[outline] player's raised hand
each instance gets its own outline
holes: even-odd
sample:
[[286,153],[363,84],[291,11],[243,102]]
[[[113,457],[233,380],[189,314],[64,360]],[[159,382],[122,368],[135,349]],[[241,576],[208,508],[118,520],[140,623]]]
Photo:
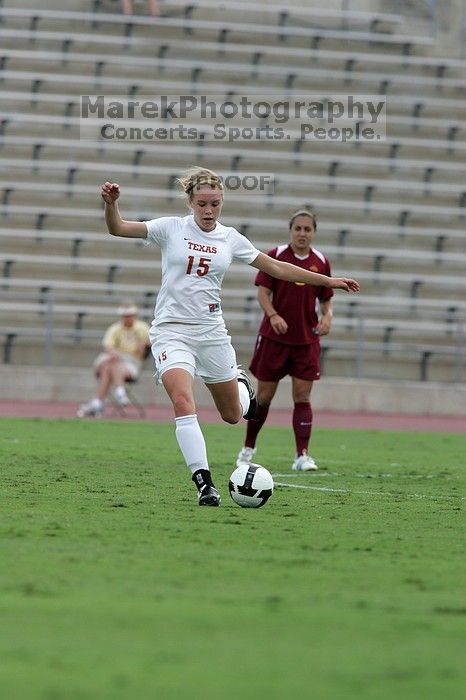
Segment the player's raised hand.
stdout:
[[360,292],[360,286],[357,281],[350,278],[332,278],[332,288],[337,289],[341,289],[348,292]]
[[107,181],[102,185],[101,191],[101,195],[103,200],[108,204],[112,204],[119,198],[120,194],[120,186],[116,183],[111,183]]

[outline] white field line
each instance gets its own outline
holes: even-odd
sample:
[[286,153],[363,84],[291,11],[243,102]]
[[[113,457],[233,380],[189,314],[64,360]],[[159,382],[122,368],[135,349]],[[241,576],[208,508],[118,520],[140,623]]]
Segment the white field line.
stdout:
[[[447,479],[451,479],[451,477],[439,476],[435,474],[423,475],[398,474],[384,473],[348,473],[326,472],[319,470],[319,474],[314,474],[311,478],[317,479],[324,478],[335,477],[373,479],[392,478],[396,478],[410,480],[429,480],[437,478]],[[303,475],[302,473],[277,473],[273,475],[282,478],[295,478]]]
[[[347,494],[378,496],[398,497],[401,496],[413,498],[424,498],[436,500],[439,499],[448,499],[465,500],[466,497],[441,495],[431,495],[412,493],[385,492],[367,491],[352,491],[348,489],[339,489],[324,487],[306,485],[292,484],[274,481],[274,486],[318,491],[325,492]],[[272,475],[276,477],[280,475]]]
[[[335,468],[344,468],[348,466],[349,459],[325,459],[321,463]],[[406,463],[390,462],[385,465],[386,468],[400,468],[408,470],[411,468],[411,465]],[[277,460],[277,468],[282,465],[287,467],[291,464],[292,460],[280,459],[282,460]],[[380,463],[369,463],[365,466],[375,469],[380,468]],[[316,458],[317,464],[322,461],[318,457]],[[465,465],[462,464],[453,466],[462,467]],[[260,464],[260,458],[256,459]],[[410,475],[406,475],[406,478],[410,478]],[[328,474],[333,474],[329,470]]]

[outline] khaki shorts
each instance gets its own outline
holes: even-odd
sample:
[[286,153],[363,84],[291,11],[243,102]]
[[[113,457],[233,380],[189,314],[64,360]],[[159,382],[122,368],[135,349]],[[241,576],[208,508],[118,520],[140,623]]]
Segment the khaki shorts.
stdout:
[[[141,363],[135,358],[125,353],[119,353],[120,357],[120,360],[124,365],[129,379],[136,380],[139,375]],[[111,356],[109,353],[103,352],[96,358],[93,364],[95,374],[99,377],[101,365],[108,360]]]

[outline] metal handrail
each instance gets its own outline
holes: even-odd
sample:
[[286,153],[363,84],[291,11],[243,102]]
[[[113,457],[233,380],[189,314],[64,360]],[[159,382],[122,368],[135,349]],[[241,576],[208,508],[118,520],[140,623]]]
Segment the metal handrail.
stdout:
[[[342,316],[341,323],[350,322],[353,332],[350,339],[333,339],[331,335],[322,340],[323,349],[340,348],[348,353],[348,359],[354,363],[354,376],[361,378],[366,377],[365,360],[369,351],[376,351],[382,356],[401,357],[414,353],[419,354],[420,368],[419,380],[428,379],[428,364],[432,355],[448,357],[453,360],[453,364],[450,381],[460,383],[465,380],[466,344],[465,321],[463,317],[456,318],[453,325],[449,325],[448,334],[449,344],[416,342],[412,340],[392,339],[393,330],[388,319],[382,319],[386,326],[383,339],[378,341],[368,338],[371,323],[375,319],[366,319],[363,313],[355,309],[351,318]],[[53,290],[47,290],[40,299],[42,321],[38,327],[18,326],[12,327],[2,324],[1,333],[5,338],[3,356],[6,363],[10,362],[13,343],[16,337],[20,335],[43,339],[43,364],[49,367],[54,366],[54,355],[56,344],[60,338],[72,338],[78,343],[85,338],[99,340],[104,330],[86,330],[79,326],[60,328],[57,323],[58,306],[66,306],[66,302],[55,300]],[[240,327],[247,331],[243,339],[243,345],[248,340],[252,348],[254,335],[258,327],[261,314],[259,310],[252,327],[250,309],[242,312],[226,311],[227,326],[236,321],[236,326],[233,331],[241,332]],[[109,295],[95,298],[93,302],[106,301],[110,318],[114,315],[115,297]],[[37,307],[38,299],[27,293],[16,292],[14,296],[16,302],[29,302]],[[104,307],[98,312],[105,321],[104,326],[108,321]],[[447,320],[444,314],[437,313],[432,320]],[[393,325],[396,329],[396,317]]]

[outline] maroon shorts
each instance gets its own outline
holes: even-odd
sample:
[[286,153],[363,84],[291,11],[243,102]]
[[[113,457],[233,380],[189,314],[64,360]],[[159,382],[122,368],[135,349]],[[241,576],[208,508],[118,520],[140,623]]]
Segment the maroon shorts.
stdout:
[[304,345],[295,346],[278,342],[266,337],[258,335],[253,357],[249,366],[250,371],[258,380],[275,382],[280,380],[287,375],[308,381],[314,381],[320,379],[320,342]]

